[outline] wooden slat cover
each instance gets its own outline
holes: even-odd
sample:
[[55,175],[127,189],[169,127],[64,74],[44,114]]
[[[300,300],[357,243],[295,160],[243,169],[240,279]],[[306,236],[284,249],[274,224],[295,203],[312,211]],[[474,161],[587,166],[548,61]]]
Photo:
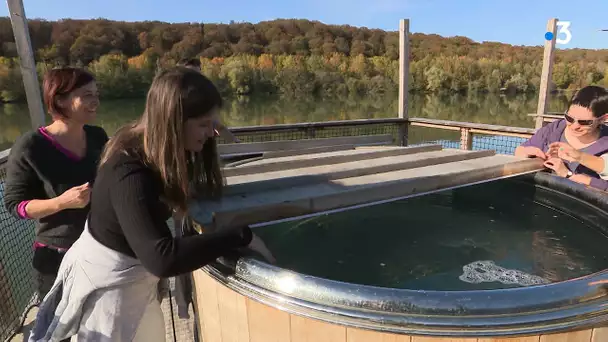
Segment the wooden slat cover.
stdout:
[[326,165],[305,167],[292,169],[288,166],[283,170],[249,174],[238,176],[228,177],[230,188],[226,189],[225,195],[249,194],[281,187],[292,187],[347,178],[360,177],[375,174],[383,174],[395,171],[420,168],[426,166],[443,164],[481,158],[493,155],[495,151],[482,151],[468,152],[457,150],[444,150],[407,155],[379,158],[362,161],[356,161]]
[[[207,227],[211,226],[213,214],[217,227],[232,224],[251,224],[307,214],[375,201],[411,195],[517,174],[537,171],[544,168],[539,160],[523,159],[505,155],[495,155],[490,151],[468,151],[445,149],[445,150],[408,154],[327,165],[304,167],[292,169],[288,164],[284,170],[249,174],[240,176],[227,177],[227,186],[224,198],[218,202],[196,202],[191,205],[190,214],[197,222]],[[293,157],[287,160],[311,160],[317,158],[313,155]],[[387,147],[385,151],[393,151],[395,147]],[[358,154],[348,151],[353,156]]]
[[414,154],[424,152],[436,151],[441,150],[441,145],[425,145],[427,146],[409,147],[388,147],[374,150],[366,149],[356,149],[345,151],[336,151],[303,155],[273,158],[268,159],[264,158],[245,164],[235,167],[223,169],[224,176],[229,177],[244,175],[257,174],[292,169],[335,164],[353,162]]
[[264,152],[262,156],[266,159],[300,155],[307,154],[320,153],[336,151],[340,151],[351,150],[355,148],[355,145],[351,143],[352,144],[336,145],[326,146],[307,148],[303,148],[292,150],[276,151],[272,151]]
[[196,270],[193,274],[196,303],[202,340],[206,342],[348,342],[606,342],[606,326],[557,334],[550,334],[508,338],[502,337],[469,338],[413,336],[364,330],[321,321],[288,313],[256,301],[239,294],[217,282],[202,270]]

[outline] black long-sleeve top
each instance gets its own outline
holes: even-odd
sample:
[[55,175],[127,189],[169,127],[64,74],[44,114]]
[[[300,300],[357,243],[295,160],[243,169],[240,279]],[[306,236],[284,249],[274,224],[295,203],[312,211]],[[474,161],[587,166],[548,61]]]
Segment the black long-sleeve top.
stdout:
[[251,230],[247,227],[180,238],[174,238],[166,222],[172,210],[161,200],[163,189],[160,177],[133,154],[118,153],[107,161],[99,170],[92,193],[89,229],[92,236],[100,243],[111,249],[139,259],[146,270],[159,277],[169,277],[192,271],[237,248],[247,246],[252,238]]
[[[8,212],[21,219],[27,219],[24,208],[28,201],[55,198],[71,188],[88,182],[93,185],[100,156],[108,139],[106,132],[101,127],[91,126],[84,126],[87,145],[86,154],[80,159],[61,147],[43,128],[26,133],[15,142],[11,149],[6,168],[6,176],[4,194],[4,204]],[[36,220],[36,241],[43,244],[60,248],[69,248],[78,238],[83,230],[89,206],[78,209],[66,209],[40,219]]]

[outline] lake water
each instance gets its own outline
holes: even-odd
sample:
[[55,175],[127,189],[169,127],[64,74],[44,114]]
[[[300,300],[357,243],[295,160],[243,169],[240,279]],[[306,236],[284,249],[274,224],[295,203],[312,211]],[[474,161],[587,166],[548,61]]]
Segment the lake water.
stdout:
[[[338,99],[334,98],[330,99],[313,98],[297,99],[274,97],[242,97],[227,99],[222,115],[224,122],[231,127],[258,125],[266,125],[305,122],[396,117],[398,112],[398,101],[396,95],[381,97],[355,97]],[[411,95],[409,103],[409,117],[419,117],[523,127],[533,127],[534,121],[527,114],[536,112],[537,95],[504,96],[491,94],[475,94],[471,95]],[[132,99],[128,100],[102,100],[98,115],[98,124],[102,126],[111,134],[120,126],[140,116],[144,107],[145,99]],[[31,128],[26,104],[0,104],[0,150],[8,148],[24,132]],[[566,98],[561,96],[551,98],[548,111],[565,111]]]

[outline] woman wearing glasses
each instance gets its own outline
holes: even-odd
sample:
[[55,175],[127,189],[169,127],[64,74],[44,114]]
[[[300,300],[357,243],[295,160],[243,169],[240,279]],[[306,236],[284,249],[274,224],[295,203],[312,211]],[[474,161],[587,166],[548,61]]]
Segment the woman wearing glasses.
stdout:
[[555,121],[538,130],[532,137],[516,149],[515,155],[522,157],[537,157],[545,160],[544,165],[558,175],[579,183],[603,190],[608,190],[608,181],[601,178],[605,168],[598,163],[603,155],[608,154],[608,128],[604,124],[608,114],[608,89],[596,86],[588,86],[579,90],[572,98],[563,119]]

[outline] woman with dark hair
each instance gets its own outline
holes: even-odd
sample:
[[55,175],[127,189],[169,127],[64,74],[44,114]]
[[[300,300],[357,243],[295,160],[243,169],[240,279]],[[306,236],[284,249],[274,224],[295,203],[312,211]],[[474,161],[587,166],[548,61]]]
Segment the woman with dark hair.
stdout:
[[122,128],[108,143],[104,152],[92,194],[91,213],[81,237],[67,253],[62,263],[57,281],[40,307],[30,341],[54,341],[76,336],[79,340],[112,341],[165,341],[164,323],[157,295],[158,279],[191,272],[220,257],[247,246],[272,261],[272,257],[260,239],[254,236],[248,227],[239,227],[180,238],[173,237],[166,222],[172,211],[187,212],[187,201],[193,196],[191,189],[199,189],[198,197],[218,197],[222,194],[223,179],[221,174],[213,128],[222,100],[215,86],[200,73],[184,67],[158,73],[148,93],[144,114],[137,123]]
[[5,206],[7,210],[22,219],[31,219],[36,220],[33,266],[36,274],[40,299],[44,297],[54,282],[61,261],[66,251],[75,242],[82,232],[89,208],[90,187],[95,178],[99,159],[108,136],[102,128],[89,125],[95,118],[99,102],[97,86],[94,77],[83,69],[67,67],[51,70],[45,74],[43,82],[43,95],[45,104],[52,120],[51,124],[25,134],[16,141],[11,150],[8,161],[4,195]]
[[[214,134],[218,136],[222,136],[227,142],[240,143],[240,140],[217,118],[214,124]],[[189,59],[185,58],[180,60],[177,64],[178,67],[183,67],[191,69],[200,72],[201,70],[201,61],[197,58],[193,58]]]
[[[594,165],[598,160],[593,158],[590,164],[587,157],[584,162],[575,158],[569,158],[564,152],[568,149],[572,155],[573,153],[568,147],[581,152],[585,155],[599,157],[608,153],[608,128],[604,125],[608,112],[608,89],[596,86],[588,86],[579,90],[572,98],[563,119],[555,121],[538,130],[534,135],[515,150],[515,155],[523,157],[537,157],[545,160],[544,165],[557,175],[582,184],[589,185],[600,190],[608,190],[608,181],[603,179],[598,170],[600,169],[599,165]],[[580,156],[574,152],[575,157]],[[560,147],[562,152],[559,156]]]

